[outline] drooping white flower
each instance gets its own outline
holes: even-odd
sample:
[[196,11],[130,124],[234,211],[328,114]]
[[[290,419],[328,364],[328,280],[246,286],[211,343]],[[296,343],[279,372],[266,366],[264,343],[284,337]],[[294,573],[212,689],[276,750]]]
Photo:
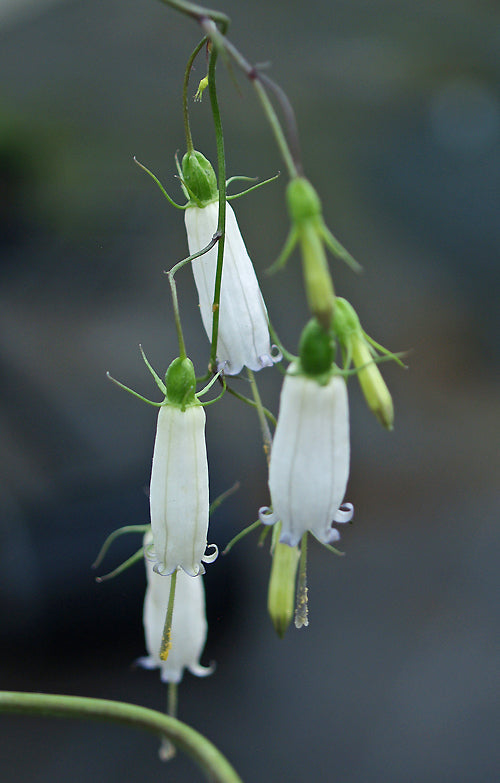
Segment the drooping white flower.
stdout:
[[205,414],[201,405],[191,405],[183,411],[174,405],[164,404],[159,411],[153,457],[150,490],[150,508],[154,545],[155,567],[160,574],[171,574],[178,566],[193,577],[204,571],[202,561],[207,545],[209,510],[208,466],[205,439]]
[[[217,351],[218,364],[226,374],[233,375],[239,373],[244,366],[256,371],[273,364],[269,333],[267,312],[254,269],[243,240],[231,205],[226,203],[226,227],[223,269],[221,288],[219,324]],[[198,292],[202,321],[210,340],[212,334],[213,302],[218,250],[216,246],[204,255],[192,261],[193,273]],[[190,254],[196,253],[209,243],[217,227],[218,203],[213,202],[203,207],[191,206],[185,210],[185,220]]]
[[[231,205],[226,201],[225,243],[219,309],[218,341],[216,353],[219,367],[227,374],[234,375],[240,372],[244,366],[255,371],[271,365],[282,357],[272,355],[269,333],[267,312],[254,269],[243,240]],[[200,152],[192,150],[185,155],[182,162],[183,183],[191,201],[185,211],[185,221],[190,255],[197,253],[208,245],[217,229],[218,217],[218,196],[216,176],[210,163]],[[208,338],[212,339],[213,306],[218,249],[217,245],[191,263],[198,292],[201,316]]]
[[179,567],[192,577],[204,572],[203,562],[212,562],[218,553],[206,555],[209,506],[208,468],[205,438],[205,412],[195,395],[196,379],[192,362],[187,358],[179,357],[172,362],[167,371],[164,385],[165,399],[159,410],[153,456],[150,489],[150,509],[153,544],[154,569],[161,575],[168,575]]
[[272,509],[262,508],[259,513],[262,523],[271,524],[279,520],[282,524],[280,542],[296,547],[307,530],[319,540],[329,544],[339,539],[339,532],[331,526],[333,522],[347,522],[353,517],[352,505],[343,503],[349,472],[349,459],[350,455],[348,402],[345,380],[340,376],[332,373],[326,383],[321,384],[315,379],[302,374],[298,364],[292,364],[288,369],[282,388],[278,420],[271,451],[269,481]]
[[143,619],[148,656],[140,659],[139,663],[147,669],[161,668],[161,681],[176,683],[180,682],[185,668],[198,676],[206,676],[212,672],[213,668],[200,666],[199,659],[205,644],[207,632],[207,624],[205,610],[205,596],[202,576],[190,577],[180,569],[177,573],[176,588],[171,630],[172,645],[166,660],[160,659],[160,650],[170,591],[171,576],[162,576],[154,571],[152,560],[148,559],[148,549],[153,538],[148,533],[144,538],[147,587],[144,604]]

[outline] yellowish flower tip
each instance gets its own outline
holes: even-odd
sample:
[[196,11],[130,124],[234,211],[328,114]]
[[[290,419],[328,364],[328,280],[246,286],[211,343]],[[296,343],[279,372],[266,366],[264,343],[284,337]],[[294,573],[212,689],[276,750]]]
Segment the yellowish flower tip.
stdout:
[[392,397],[377,365],[373,360],[365,339],[361,333],[355,333],[351,336],[352,356],[354,365],[358,368],[358,379],[368,406],[382,425],[389,430],[393,430],[394,418],[394,411]]
[[268,611],[274,627],[278,635],[283,638],[293,618],[295,606],[295,588],[297,569],[300,556],[299,546],[291,547],[286,544],[276,543],[274,548],[268,594]]
[[198,88],[194,97],[195,102],[201,102],[204,90],[207,88],[208,84],[208,76],[207,74],[200,82],[198,86]]
[[341,297],[337,297],[332,327],[335,335],[346,351],[351,354],[353,363],[358,370],[358,379],[368,406],[382,425],[389,430],[393,430],[394,418],[394,411],[392,397],[371,352],[356,312],[350,303]]

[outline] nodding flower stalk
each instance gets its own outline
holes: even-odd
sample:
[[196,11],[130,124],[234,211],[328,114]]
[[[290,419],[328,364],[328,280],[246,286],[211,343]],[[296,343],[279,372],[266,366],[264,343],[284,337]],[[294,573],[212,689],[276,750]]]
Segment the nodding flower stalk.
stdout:
[[301,340],[299,361],[291,364],[288,368],[281,393],[279,415],[272,445],[269,472],[269,484],[272,508],[260,508],[259,515],[264,525],[281,521],[280,541],[294,548],[307,530],[322,542],[329,545],[340,538],[339,533],[331,524],[350,521],[353,515],[353,505],[343,502],[348,479],[350,454],[348,401],[345,381],[333,365],[334,347],[331,336],[325,332],[317,320],[313,319],[304,329]]
[[196,381],[192,362],[187,358],[176,358],[169,367],[166,376],[166,398],[159,410],[153,457],[150,490],[150,506],[153,546],[154,569],[160,575],[170,575],[179,567],[192,577],[204,572],[202,561],[208,561],[214,558],[205,556],[209,516],[209,497],[208,468],[205,438],[205,412],[194,393]]
[[169,599],[171,582],[171,576],[162,576],[155,572],[153,561],[147,556],[153,540],[149,532],[144,538],[144,545],[147,586],[144,604],[143,618],[146,646],[149,656],[139,659],[139,664],[148,669],[160,668],[162,682],[177,683],[181,681],[185,669],[198,676],[208,676],[214,668],[200,666],[199,660],[206,641],[207,631],[204,586],[202,576],[194,578],[179,570],[177,576],[171,630],[172,643],[166,660],[160,656],[162,637]]
[[[254,269],[243,240],[231,205],[227,201],[226,208],[225,243],[219,310],[217,353],[218,366],[225,374],[234,375],[240,372],[244,366],[256,371],[272,364],[278,359],[272,355],[270,342],[267,312]],[[186,152],[182,162],[183,183],[190,200],[185,212],[185,221],[190,255],[194,254],[208,245],[218,226],[218,193],[215,173],[210,163],[199,151]],[[217,260],[217,248],[215,247],[192,262],[193,273],[198,292],[202,321],[210,340],[212,335],[213,308]]]

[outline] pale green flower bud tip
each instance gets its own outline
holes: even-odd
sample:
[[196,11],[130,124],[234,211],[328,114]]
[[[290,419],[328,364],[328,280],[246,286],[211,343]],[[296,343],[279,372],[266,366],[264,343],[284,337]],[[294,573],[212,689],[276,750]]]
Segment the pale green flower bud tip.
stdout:
[[216,175],[211,163],[207,160],[203,154],[195,150],[185,153],[182,162],[182,172],[183,180],[191,198],[200,206],[205,205],[217,199],[218,192]]
[[312,318],[306,325],[302,332],[299,346],[300,362],[301,368],[304,374],[315,377],[330,373],[335,355],[335,344],[330,331],[325,331],[316,318]]
[[286,544],[277,543],[274,549],[268,593],[268,611],[274,627],[279,637],[283,638],[292,621],[295,607],[295,586],[297,569],[300,555],[299,547],[291,547]]
[[172,361],[167,370],[165,381],[166,381],[167,397],[169,403],[177,406],[183,408],[196,402],[195,394],[196,382],[194,367],[190,359],[178,357]]
[[355,332],[362,332],[359,318],[356,312],[350,303],[345,299],[341,297],[336,297],[334,315],[332,322],[332,328],[339,340],[345,339],[349,335]]
[[301,176],[291,180],[287,188],[286,195],[290,217],[293,223],[298,224],[321,216],[321,202],[315,190],[309,181]]

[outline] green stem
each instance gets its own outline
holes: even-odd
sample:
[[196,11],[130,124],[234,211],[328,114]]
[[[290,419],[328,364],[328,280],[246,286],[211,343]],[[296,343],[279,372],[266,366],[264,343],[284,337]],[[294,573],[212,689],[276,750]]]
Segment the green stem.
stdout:
[[177,294],[177,290],[174,275],[170,273],[167,274],[171,290],[173,308],[174,312],[174,317],[179,347],[179,357],[184,360],[187,356],[180,317],[180,313]]
[[[248,398],[242,394],[227,386],[227,392],[236,398],[254,408],[257,408],[257,404],[252,400]],[[276,427],[277,421],[275,416],[267,408],[263,407],[264,414],[271,423]]]
[[264,111],[270,124],[276,140],[279,149],[289,173],[291,179],[296,178],[299,174],[298,167],[292,157],[288,143],[276,113],[262,84],[258,78],[253,78],[253,84]]
[[211,19],[215,22],[220,25],[221,30],[225,33],[229,26],[230,20],[228,16],[219,11],[208,9],[184,0],[159,0],[163,3],[193,18],[198,22],[207,17]]
[[[169,270],[165,272],[168,277],[171,290],[174,313],[174,317],[179,345],[180,358],[186,358],[186,353],[180,317],[176,284],[174,278],[175,274],[184,266],[209,251],[221,239],[220,234],[216,232],[208,245],[204,248],[179,262]],[[145,358],[146,363],[149,368],[149,364]]]
[[[262,83],[270,84],[270,79],[262,78],[258,71],[225,36],[229,23],[229,18],[219,12],[204,8],[182,0],[162,0],[160,1],[193,18],[198,22],[212,42],[224,52],[228,53],[253,84],[269,122],[291,178],[297,177],[301,169],[298,147],[298,141],[295,135],[295,121],[287,123],[291,126],[295,156],[295,160],[280,123]],[[294,115],[288,101],[286,101],[287,115]],[[274,90],[279,96],[284,94],[276,86]],[[279,103],[283,103],[281,97]]]
[[162,737],[166,737],[179,749],[186,753],[203,771],[208,779],[217,783],[242,783],[241,779],[227,760],[211,742],[189,726],[176,719],[153,710],[136,705],[115,701],[76,696],[0,691],[0,712],[69,718],[79,718],[116,723],[146,730]]
[[206,43],[208,38],[204,37],[193,51],[187,63],[183,83],[183,112],[184,126],[186,141],[186,146],[187,152],[192,152],[194,149],[190,127],[188,104],[188,89],[189,79],[193,64],[196,57]]
[[208,80],[209,93],[215,130],[218,166],[219,205],[217,231],[220,236],[218,247],[217,262],[214,291],[211,349],[209,367],[215,370],[216,362],[220,310],[220,298],[225,242],[226,205],[226,172],[223,130],[218,102],[215,75],[217,56],[217,47],[212,47],[209,63]]
[[255,404],[257,411],[263,439],[264,450],[268,464],[269,465],[272,441],[272,439],[268,424],[266,420],[265,408],[262,404],[258,388],[253,371],[247,368],[247,372],[250,383]]

